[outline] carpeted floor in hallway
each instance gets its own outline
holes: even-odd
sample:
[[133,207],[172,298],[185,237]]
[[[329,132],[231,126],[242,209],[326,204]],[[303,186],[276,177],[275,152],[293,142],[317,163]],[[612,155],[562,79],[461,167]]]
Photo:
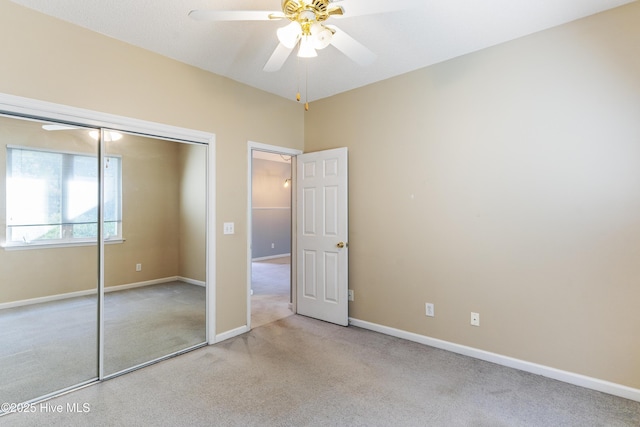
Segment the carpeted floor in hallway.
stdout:
[[289,307],[290,299],[290,256],[261,261],[252,262],[252,286],[253,294],[251,298],[251,327],[255,328],[289,316],[293,314]]

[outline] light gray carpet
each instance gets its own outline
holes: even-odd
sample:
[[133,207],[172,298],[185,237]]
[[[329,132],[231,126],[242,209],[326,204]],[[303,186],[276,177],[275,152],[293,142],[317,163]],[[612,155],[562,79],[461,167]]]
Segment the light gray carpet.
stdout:
[[[97,377],[97,296],[87,296],[0,310],[0,402],[22,402],[72,386]],[[206,341],[205,330],[205,288],[180,282],[170,282],[162,284],[108,293],[105,296],[105,374],[111,374]]]
[[[327,426],[640,426],[640,403],[623,399],[391,337],[353,327],[346,328],[294,315],[213,346],[209,346],[52,400],[49,405],[64,405],[63,414],[45,413],[38,409],[35,413],[10,414],[0,421],[16,426]],[[66,403],[89,404],[88,413],[66,413]]]
[[175,281],[166,283],[105,294],[105,376],[154,359],[206,342],[206,291],[205,287]]
[[252,286],[253,294],[251,298],[251,327],[255,328],[289,316],[293,314],[289,308],[290,298],[290,257],[283,257],[274,259],[252,263]]

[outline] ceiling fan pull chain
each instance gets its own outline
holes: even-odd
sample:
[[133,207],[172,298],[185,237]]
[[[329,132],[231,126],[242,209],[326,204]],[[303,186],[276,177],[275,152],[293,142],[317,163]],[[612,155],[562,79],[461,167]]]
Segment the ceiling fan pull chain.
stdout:
[[297,57],[297,90],[296,99],[299,103],[301,99],[300,82],[300,73],[301,75],[300,68],[300,59],[301,58]]
[[305,61],[305,111],[308,111],[309,109],[308,96],[308,61]]

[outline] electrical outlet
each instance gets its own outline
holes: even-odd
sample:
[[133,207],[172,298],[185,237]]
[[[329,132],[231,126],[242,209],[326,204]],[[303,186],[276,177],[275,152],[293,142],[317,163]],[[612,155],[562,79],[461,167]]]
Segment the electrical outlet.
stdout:
[[272,243],[271,246],[272,249],[276,248],[275,247],[275,243]]
[[142,265],[141,263],[137,263],[136,266],[136,271],[138,272],[142,271]]
[[480,326],[480,324],[479,313],[477,313],[471,312],[471,320],[470,322],[472,326]]
[[348,300],[350,301],[354,301],[354,291],[350,289],[348,291]]
[[426,309],[425,314],[429,317],[434,317],[435,313],[434,312],[434,304],[430,303],[426,303],[425,305]]

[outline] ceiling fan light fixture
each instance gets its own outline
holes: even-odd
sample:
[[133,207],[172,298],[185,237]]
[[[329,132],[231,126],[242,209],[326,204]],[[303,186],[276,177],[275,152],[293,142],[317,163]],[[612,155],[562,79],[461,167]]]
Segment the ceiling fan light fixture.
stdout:
[[303,58],[310,58],[317,57],[317,53],[314,47],[314,42],[313,44],[312,36],[304,36],[301,41],[297,56]]
[[299,23],[294,21],[284,27],[279,28],[277,31],[277,37],[281,44],[290,49],[294,48],[300,38],[302,34],[302,29]]

